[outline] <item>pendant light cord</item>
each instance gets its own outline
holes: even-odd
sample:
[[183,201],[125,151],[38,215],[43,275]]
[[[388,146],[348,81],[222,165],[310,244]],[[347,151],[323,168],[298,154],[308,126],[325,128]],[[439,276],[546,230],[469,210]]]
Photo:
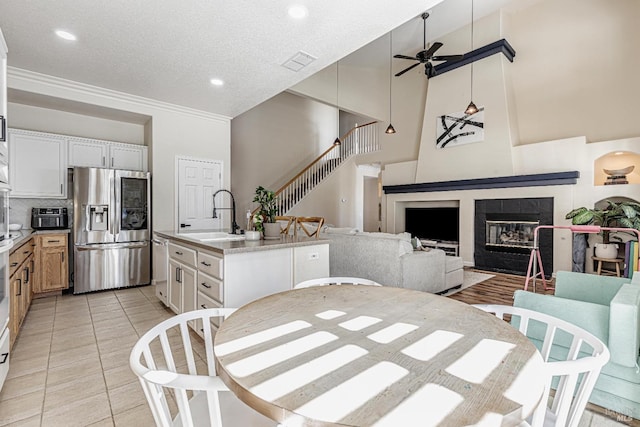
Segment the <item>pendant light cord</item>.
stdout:
[[392,121],[392,30],[390,33],[390,39],[389,48],[390,52],[389,59],[389,114],[389,122],[391,125]]
[[[474,0],[471,0],[471,51],[473,51],[474,29]],[[472,61],[470,71],[471,75],[470,82],[470,92],[471,100],[473,100],[473,71],[474,65]]]

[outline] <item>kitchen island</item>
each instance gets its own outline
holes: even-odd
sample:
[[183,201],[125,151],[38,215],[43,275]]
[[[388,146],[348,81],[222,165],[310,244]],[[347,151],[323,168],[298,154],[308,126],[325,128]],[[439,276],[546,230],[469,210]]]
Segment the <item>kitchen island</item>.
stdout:
[[[153,280],[158,298],[176,313],[180,313],[197,309],[223,307],[236,308],[265,296],[292,289],[295,284],[309,279],[329,276],[329,240],[284,236],[276,240],[202,240],[188,236],[195,233],[178,233],[167,231],[154,232]],[[200,325],[193,324],[194,331],[200,332]]]

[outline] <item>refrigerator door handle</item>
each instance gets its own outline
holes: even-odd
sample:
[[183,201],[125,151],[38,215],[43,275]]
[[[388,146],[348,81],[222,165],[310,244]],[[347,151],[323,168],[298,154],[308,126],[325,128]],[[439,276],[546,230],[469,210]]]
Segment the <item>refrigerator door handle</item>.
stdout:
[[115,249],[119,249],[123,248],[132,249],[144,248],[144,247],[148,246],[148,242],[144,241],[142,242],[120,243],[99,244],[85,245],[76,245],[75,248],[80,251],[98,250]]

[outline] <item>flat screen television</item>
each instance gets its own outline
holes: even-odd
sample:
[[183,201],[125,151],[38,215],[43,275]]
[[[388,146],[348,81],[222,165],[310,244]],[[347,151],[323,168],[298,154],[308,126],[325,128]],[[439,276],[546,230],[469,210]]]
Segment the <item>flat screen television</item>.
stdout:
[[445,241],[459,241],[459,207],[439,207],[435,208],[405,208],[405,231],[420,238],[427,239]]

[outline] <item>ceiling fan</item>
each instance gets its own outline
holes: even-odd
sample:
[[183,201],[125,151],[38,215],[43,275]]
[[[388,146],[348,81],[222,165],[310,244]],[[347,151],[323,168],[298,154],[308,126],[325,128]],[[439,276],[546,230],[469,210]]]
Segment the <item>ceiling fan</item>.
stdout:
[[400,76],[421,64],[425,64],[425,73],[429,79],[437,74],[431,61],[452,61],[450,62],[458,61],[464,58],[464,55],[445,55],[435,56],[434,54],[443,44],[439,42],[434,42],[427,50],[426,43],[426,21],[429,16],[429,12],[425,12],[421,16],[423,20],[423,50],[419,52],[413,57],[402,55],[394,55],[394,58],[413,60],[418,62],[395,74],[396,77]]

